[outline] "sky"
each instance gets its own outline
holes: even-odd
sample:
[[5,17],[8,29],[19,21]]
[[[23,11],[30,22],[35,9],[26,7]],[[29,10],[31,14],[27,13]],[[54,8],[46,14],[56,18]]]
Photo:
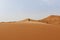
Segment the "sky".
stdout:
[[60,0],[0,0],[0,19],[1,23],[3,21],[14,21],[21,20],[26,18],[39,19],[43,18],[49,15],[60,15]]

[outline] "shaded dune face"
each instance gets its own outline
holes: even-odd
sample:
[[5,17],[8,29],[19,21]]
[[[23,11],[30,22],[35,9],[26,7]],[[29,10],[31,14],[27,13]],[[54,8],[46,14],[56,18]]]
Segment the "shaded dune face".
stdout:
[[52,15],[50,16],[49,16],[46,18],[39,21],[41,22],[51,24],[60,24],[60,16]]
[[6,24],[0,24],[0,40],[60,40],[60,26],[50,25],[46,24],[48,25],[44,24],[39,23],[41,24],[33,23],[22,23],[16,24],[18,23],[14,24],[4,23]]

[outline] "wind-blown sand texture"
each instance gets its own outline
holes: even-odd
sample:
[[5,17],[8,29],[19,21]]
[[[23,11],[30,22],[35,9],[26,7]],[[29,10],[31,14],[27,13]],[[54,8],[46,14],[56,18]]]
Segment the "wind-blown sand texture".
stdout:
[[60,40],[60,25],[49,24],[41,22],[37,22],[29,21],[24,21],[20,22],[12,22],[0,23],[0,40]]

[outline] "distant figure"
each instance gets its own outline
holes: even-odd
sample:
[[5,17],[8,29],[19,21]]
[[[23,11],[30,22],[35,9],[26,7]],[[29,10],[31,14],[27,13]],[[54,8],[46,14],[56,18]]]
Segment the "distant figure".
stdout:
[[30,21],[30,19],[27,20]]

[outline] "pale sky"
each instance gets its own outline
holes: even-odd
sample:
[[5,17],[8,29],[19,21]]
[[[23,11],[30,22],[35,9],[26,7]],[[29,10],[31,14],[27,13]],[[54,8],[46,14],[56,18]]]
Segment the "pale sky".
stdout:
[[60,15],[60,0],[0,0],[0,21],[13,21],[20,20],[26,18],[39,19],[43,18],[49,15],[55,14]]

